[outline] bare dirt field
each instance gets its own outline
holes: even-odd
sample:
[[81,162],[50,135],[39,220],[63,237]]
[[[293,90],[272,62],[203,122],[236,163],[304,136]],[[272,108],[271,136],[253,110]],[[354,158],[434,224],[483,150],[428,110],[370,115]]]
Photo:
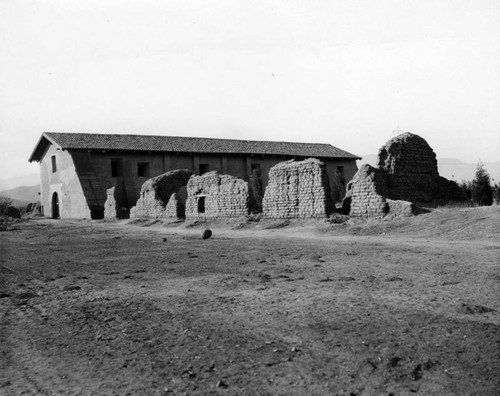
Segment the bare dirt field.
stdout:
[[486,208],[437,210],[414,218],[343,225],[321,221],[287,222],[231,220],[208,224],[214,235],[205,241],[200,237],[207,224],[164,224],[152,221],[91,221],[39,219],[15,223],[13,230],[0,233],[0,395],[162,395],[167,394],[318,395],[327,394],[350,395],[461,395],[499,395],[500,383],[500,206]]

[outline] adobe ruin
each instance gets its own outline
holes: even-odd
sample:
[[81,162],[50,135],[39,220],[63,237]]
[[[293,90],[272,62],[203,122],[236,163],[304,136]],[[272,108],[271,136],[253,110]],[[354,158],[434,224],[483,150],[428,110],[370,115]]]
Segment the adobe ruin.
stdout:
[[189,180],[187,184],[186,219],[199,219],[227,217],[234,217],[248,215],[250,211],[250,204],[252,193],[248,182],[233,176],[221,174],[217,171],[212,171],[199,176],[193,175]]
[[104,218],[112,219],[115,218],[120,219],[124,219],[129,217],[130,213],[127,200],[126,191],[123,181],[119,181],[116,185],[110,188],[106,189],[106,194],[107,198],[104,205]]
[[178,219],[184,217],[184,206],[182,196],[185,196],[185,187],[193,173],[186,169],[181,170],[174,170],[148,180],[142,185],[139,198],[135,207],[131,208],[130,213],[130,218],[157,218]]
[[263,213],[266,217],[278,219],[301,218],[319,218],[328,216],[331,213],[332,205],[330,189],[328,177],[324,163],[315,158],[310,158],[303,161],[297,162],[293,160],[279,163],[270,169],[269,176],[269,183],[266,189],[262,203]]
[[439,176],[436,155],[432,149],[424,139],[417,135],[407,132],[390,139],[378,152],[378,169],[366,164],[362,165],[347,187],[346,197],[343,203],[343,211],[354,217],[383,217],[389,214],[397,216],[407,216],[415,214],[416,209],[415,204],[419,204],[445,200],[460,201],[464,200],[464,195],[455,183]]
[[438,188],[439,176],[436,155],[432,149],[422,137],[411,133],[407,132],[397,136],[390,140],[379,150],[378,157],[378,167],[382,172],[384,178],[387,184],[388,192],[388,198],[395,200],[403,200],[413,202],[429,202],[434,198]]

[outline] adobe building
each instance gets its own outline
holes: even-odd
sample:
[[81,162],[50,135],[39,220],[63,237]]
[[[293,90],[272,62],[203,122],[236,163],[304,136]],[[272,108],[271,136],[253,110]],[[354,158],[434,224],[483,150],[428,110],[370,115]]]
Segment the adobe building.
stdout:
[[185,169],[197,175],[202,175],[208,172],[217,171],[255,184],[257,179],[264,192],[268,182],[269,170],[277,163],[294,159],[316,158],[324,163],[328,174],[330,186],[335,186],[339,179],[349,181],[357,171],[356,161],[359,157],[328,144],[296,143],[184,137],[44,132],[40,138],[28,161],[40,162],[41,176],[41,204],[44,215],[56,218],[103,218],[108,189],[115,187],[121,191],[121,196],[126,198],[126,202],[121,202],[120,207],[126,212],[136,205],[142,186],[146,180],[176,169]]

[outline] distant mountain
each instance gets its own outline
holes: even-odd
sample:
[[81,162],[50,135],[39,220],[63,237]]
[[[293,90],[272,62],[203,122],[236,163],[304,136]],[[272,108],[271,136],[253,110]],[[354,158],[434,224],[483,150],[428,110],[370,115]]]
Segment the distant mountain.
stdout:
[[22,176],[8,178],[4,179],[0,179],[0,191],[12,189],[16,187],[23,186],[33,186],[40,183],[40,173],[35,173]]
[[[477,164],[473,163],[466,163],[457,159],[442,158],[444,159],[438,159],[438,166],[440,175],[447,178],[459,182],[464,181],[470,181],[474,179],[477,167]],[[498,183],[500,182],[500,161],[495,162],[484,163],[484,167],[489,174],[493,182]]]
[[13,200],[13,206],[24,206],[29,203],[36,202],[40,202],[40,195],[38,194],[40,191],[40,185],[36,185],[34,186],[24,186],[18,187],[8,190],[0,191],[0,196],[9,198]]
[[[470,181],[474,179],[477,166],[475,163],[466,163],[458,159],[444,158],[438,158],[438,170],[440,175],[450,180],[453,180],[457,182],[466,181]],[[500,161],[495,162],[484,163],[484,167],[488,172],[493,182],[500,183]],[[377,155],[373,154],[368,154],[363,157],[362,160],[357,161],[358,167],[363,164],[367,163],[373,166],[377,166]]]

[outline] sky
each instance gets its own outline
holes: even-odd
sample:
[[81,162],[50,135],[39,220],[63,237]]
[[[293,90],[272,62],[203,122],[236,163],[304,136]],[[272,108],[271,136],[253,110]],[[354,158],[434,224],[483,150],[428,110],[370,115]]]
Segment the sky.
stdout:
[[259,1],[223,0],[115,0],[0,0],[0,165],[2,178],[38,173],[38,163],[29,164],[28,159],[43,131],[141,134],[328,143],[357,155],[373,154],[399,131],[409,131],[425,138],[439,158],[456,158],[466,162],[492,162],[500,159],[500,0],[314,0]]

